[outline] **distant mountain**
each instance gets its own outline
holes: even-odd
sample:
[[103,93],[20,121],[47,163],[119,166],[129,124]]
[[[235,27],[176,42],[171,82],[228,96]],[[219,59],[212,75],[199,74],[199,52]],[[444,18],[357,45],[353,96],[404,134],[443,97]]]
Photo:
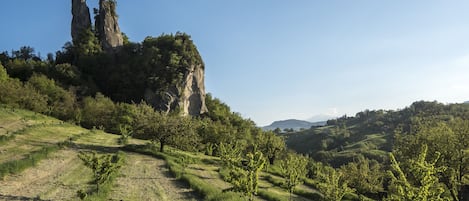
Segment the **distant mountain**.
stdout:
[[264,130],[275,130],[273,129],[279,128],[282,130],[291,128],[297,131],[303,128],[304,129],[308,129],[312,127],[313,126],[322,126],[326,124],[326,122],[325,121],[317,122],[312,122],[301,120],[293,119],[290,119],[286,120],[276,121],[269,125],[262,128]]
[[469,104],[469,101],[465,101],[464,104]]
[[312,122],[321,122],[326,121],[331,119],[335,119],[339,116],[337,115],[321,114],[313,116],[312,117],[307,119],[307,121]]

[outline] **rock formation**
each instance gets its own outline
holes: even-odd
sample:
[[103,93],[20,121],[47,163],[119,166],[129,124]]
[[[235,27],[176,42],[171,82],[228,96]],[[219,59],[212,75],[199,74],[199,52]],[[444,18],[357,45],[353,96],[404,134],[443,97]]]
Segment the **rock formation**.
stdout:
[[204,113],[208,112],[205,102],[206,95],[204,81],[204,65],[190,65],[187,69],[183,77],[183,82],[171,87],[170,89],[162,93],[159,91],[155,91],[148,88],[145,91],[144,100],[159,110],[167,113],[178,109],[182,115],[198,116]]
[[72,0],[72,18],[71,31],[72,39],[73,41],[77,41],[83,31],[91,28],[91,23],[90,12],[88,7],[86,4],[86,0]]
[[95,19],[96,30],[98,34],[99,40],[103,49],[107,52],[113,52],[117,48],[123,45],[123,37],[120,30],[118,23],[118,17],[116,13],[116,0],[100,0],[99,5],[99,12]]
[[[188,45],[188,49],[183,58],[193,57],[193,60],[187,60],[186,64],[182,67],[184,72],[171,72],[174,73],[182,73],[182,79],[178,79],[172,86],[158,87],[147,85],[145,87],[145,93],[143,99],[158,110],[168,113],[177,109],[183,115],[197,116],[208,111],[205,102],[204,69],[204,65],[198,52],[192,42],[187,35],[180,35],[177,37],[186,37],[181,43]],[[118,17],[116,11],[116,0],[99,0],[99,10],[95,8],[95,28],[93,33],[97,36],[103,50],[108,53],[114,53],[118,54],[117,50],[123,45],[123,37],[118,24]],[[73,14],[71,33],[74,41],[78,41],[83,31],[91,28],[90,12],[85,0],[72,0],[72,16]],[[116,65],[115,61],[111,61],[111,67]],[[160,74],[156,76],[167,76]]]
[[186,76],[185,77],[185,81],[183,84],[184,86],[182,95],[180,99],[179,106],[181,108],[184,115],[198,116],[199,115],[208,112],[205,102],[205,98],[204,73],[204,69],[203,65],[195,66],[194,65],[189,68]]

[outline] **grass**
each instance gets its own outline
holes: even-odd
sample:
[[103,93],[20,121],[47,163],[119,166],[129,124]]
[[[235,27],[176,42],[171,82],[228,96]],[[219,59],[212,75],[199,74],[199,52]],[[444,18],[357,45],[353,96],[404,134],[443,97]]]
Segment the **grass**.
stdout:
[[44,147],[38,151],[33,152],[29,154],[24,158],[19,160],[10,161],[0,164],[0,178],[2,178],[3,179],[6,175],[19,173],[23,171],[27,168],[34,166],[41,160],[47,158],[51,153],[56,151],[60,149],[58,145]]

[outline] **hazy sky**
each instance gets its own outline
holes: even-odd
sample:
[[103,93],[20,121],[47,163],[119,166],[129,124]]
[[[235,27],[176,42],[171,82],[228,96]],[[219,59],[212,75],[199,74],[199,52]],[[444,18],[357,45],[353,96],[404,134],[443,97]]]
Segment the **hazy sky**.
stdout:
[[[232,109],[262,126],[277,120],[292,118],[307,119],[318,114],[343,115],[352,115],[365,109],[394,109],[403,108],[418,100],[435,100],[445,103],[469,101],[469,1],[405,0],[382,1],[370,0],[197,0],[118,0],[118,12],[121,30],[127,34],[132,41],[141,41],[147,36],[157,36],[163,33],[185,32],[191,35],[206,64],[206,90],[228,104]],[[32,46],[44,57],[47,53],[59,50],[65,42],[70,41],[71,0],[0,0],[1,29],[0,34],[0,51],[16,49],[24,45]],[[90,8],[97,7],[98,0],[87,0]]]

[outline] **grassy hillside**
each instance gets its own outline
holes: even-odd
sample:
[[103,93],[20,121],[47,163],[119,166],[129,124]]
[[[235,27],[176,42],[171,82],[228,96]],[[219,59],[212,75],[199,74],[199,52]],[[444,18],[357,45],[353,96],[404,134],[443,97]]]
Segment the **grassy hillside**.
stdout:
[[[49,117],[29,111],[1,107],[0,112],[0,170],[1,174],[0,187],[0,200],[80,200],[78,192],[89,192],[88,200],[241,200],[246,200],[240,193],[225,191],[233,186],[224,180],[220,168],[221,163],[219,158],[197,153],[185,152],[169,147],[165,153],[158,152],[157,146],[142,140],[131,139],[128,145],[124,146],[117,143],[119,136],[94,129],[89,130]],[[125,157],[125,162],[110,186],[107,193],[101,195],[93,196],[92,171],[84,165],[78,156],[79,152],[94,151],[100,154],[115,153],[122,150]],[[260,175],[259,192],[255,200],[288,200],[289,194],[282,184],[283,180],[271,171],[265,171]],[[316,188],[302,184],[293,195],[293,200],[317,200],[319,195]],[[22,166],[15,166],[10,164],[22,164],[21,161],[26,161]],[[275,165],[268,169],[275,169]]]
[[382,162],[388,161],[387,156],[388,152],[392,151],[394,146],[395,133],[411,133],[416,131],[423,124],[430,121],[439,122],[448,122],[457,118],[464,119],[469,119],[469,104],[452,104],[446,105],[435,102],[427,102],[421,101],[414,103],[410,106],[401,110],[393,111],[378,110],[374,111],[366,110],[351,117],[346,116],[328,121],[326,126],[320,127],[314,127],[310,129],[297,132],[284,134],[286,141],[288,147],[298,152],[308,154],[316,160],[328,163],[336,167],[355,160],[361,155]]

